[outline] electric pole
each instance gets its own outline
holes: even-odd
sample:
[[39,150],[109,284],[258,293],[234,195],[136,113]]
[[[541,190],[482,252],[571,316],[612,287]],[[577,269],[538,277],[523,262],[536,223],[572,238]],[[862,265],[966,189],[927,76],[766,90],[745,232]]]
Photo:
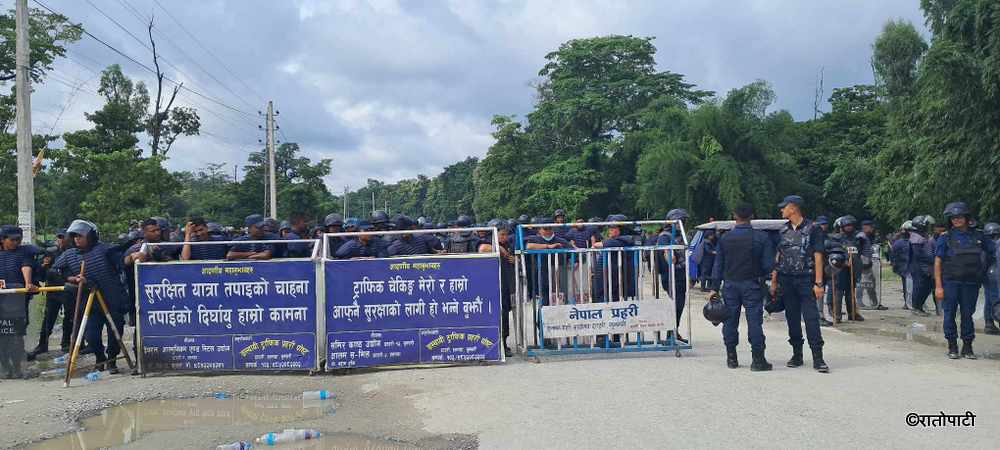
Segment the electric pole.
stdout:
[[26,244],[34,242],[34,202],[32,160],[32,138],[30,108],[30,82],[29,73],[30,61],[29,26],[27,0],[16,0],[16,74],[15,78],[16,88],[16,127],[17,171],[18,222],[23,231],[23,239]]
[[349,186],[345,186],[344,189],[344,195],[343,216],[344,220],[346,220],[348,216],[348,204],[349,190]]
[[269,164],[269,198],[270,202],[269,207],[269,217],[277,218],[276,176],[275,157],[275,127],[273,107],[273,102],[268,100],[266,122],[266,142]]

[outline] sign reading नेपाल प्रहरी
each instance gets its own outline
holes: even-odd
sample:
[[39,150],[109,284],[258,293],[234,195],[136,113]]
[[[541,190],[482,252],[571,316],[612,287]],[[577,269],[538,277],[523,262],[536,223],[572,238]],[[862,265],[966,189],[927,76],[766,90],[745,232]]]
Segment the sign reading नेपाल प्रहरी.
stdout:
[[137,291],[144,370],[306,370],[319,368],[316,350],[317,311],[316,266],[312,261],[245,262],[139,264],[137,271]]
[[645,301],[627,301],[604,303],[590,303],[552,306],[543,306],[541,312],[544,338],[556,338],[640,332],[663,331],[671,329],[672,303],[668,308],[668,302],[660,300],[647,300]]
[[327,367],[331,369],[426,363],[448,363],[501,360],[499,261],[497,257],[470,256],[449,258],[408,258],[332,261],[325,262],[327,348]]

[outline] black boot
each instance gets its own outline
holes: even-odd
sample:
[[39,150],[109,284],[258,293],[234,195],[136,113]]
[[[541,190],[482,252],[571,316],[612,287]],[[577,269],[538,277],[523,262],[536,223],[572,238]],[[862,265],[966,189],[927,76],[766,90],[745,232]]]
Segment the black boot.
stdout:
[[768,371],[772,370],[772,364],[768,362],[765,358],[763,350],[752,350],[752,358],[751,371]]
[[976,355],[974,354],[972,346],[972,339],[964,340],[963,339],[963,343],[961,351],[961,356],[967,359],[974,360],[978,359]]
[[39,356],[43,354],[48,352],[48,336],[44,334],[40,336],[38,345],[31,351],[26,354],[27,361],[33,361]]
[[793,368],[802,366],[804,363],[803,358],[802,343],[798,344],[792,344],[793,354],[792,358],[786,363],[786,367],[791,367]]
[[990,335],[1000,335],[1000,331],[994,321],[987,321],[984,330],[985,334]]
[[728,368],[733,369],[738,368],[739,366],[736,349],[736,347],[727,347],[727,358],[726,362]]
[[813,365],[814,369],[821,373],[829,373],[829,368],[823,358],[822,348],[813,348],[812,351],[813,361]]
[[947,354],[949,359],[958,359],[961,357],[959,353],[957,344],[957,340],[953,339],[948,339],[948,352]]

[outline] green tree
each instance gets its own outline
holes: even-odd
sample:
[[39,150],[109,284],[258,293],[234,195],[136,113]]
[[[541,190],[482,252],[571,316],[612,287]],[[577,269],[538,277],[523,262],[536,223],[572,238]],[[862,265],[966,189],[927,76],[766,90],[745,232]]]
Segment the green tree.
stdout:
[[478,158],[470,157],[463,161],[447,166],[441,174],[432,179],[427,189],[427,195],[424,207],[424,214],[436,220],[453,220],[461,214],[474,215],[473,202],[475,191],[473,184],[473,175],[479,162]]

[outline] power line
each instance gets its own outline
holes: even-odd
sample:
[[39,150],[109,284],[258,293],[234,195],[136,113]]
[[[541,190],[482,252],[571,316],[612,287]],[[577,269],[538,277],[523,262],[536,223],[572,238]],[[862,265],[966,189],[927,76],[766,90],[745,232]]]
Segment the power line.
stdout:
[[167,14],[167,16],[203,50],[210,56],[234,78],[242,84],[245,88],[256,96],[261,103],[265,103],[266,101],[259,93],[250,86],[241,78],[237,75],[219,58],[197,39],[194,34],[187,30],[187,28],[156,0],[152,0],[156,5]]
[[[77,24],[82,33],[100,43],[111,50],[154,75],[158,75],[157,71],[142,63],[89,32],[79,24]],[[235,107],[183,85],[164,75],[162,78],[175,85],[180,89],[186,91],[224,107],[233,111],[247,116],[253,118],[252,115]],[[39,0],[32,0],[37,4],[51,13],[60,15],[66,17],[65,15],[50,8]]]
[[[183,49],[161,33],[157,33],[168,43],[182,54],[194,65],[214,81],[240,101],[252,108],[255,107],[230,88],[201,65],[198,61],[186,53]],[[86,0],[93,8],[103,15],[128,34],[150,52],[154,51],[142,41],[134,35],[125,27],[120,23],[101,10],[89,0]],[[161,55],[156,55],[165,63],[181,75],[187,78],[193,78],[188,76],[178,67],[169,61]],[[152,18],[147,18],[133,9],[131,10],[144,25],[152,24]],[[123,5],[128,5],[128,2],[118,1]]]

